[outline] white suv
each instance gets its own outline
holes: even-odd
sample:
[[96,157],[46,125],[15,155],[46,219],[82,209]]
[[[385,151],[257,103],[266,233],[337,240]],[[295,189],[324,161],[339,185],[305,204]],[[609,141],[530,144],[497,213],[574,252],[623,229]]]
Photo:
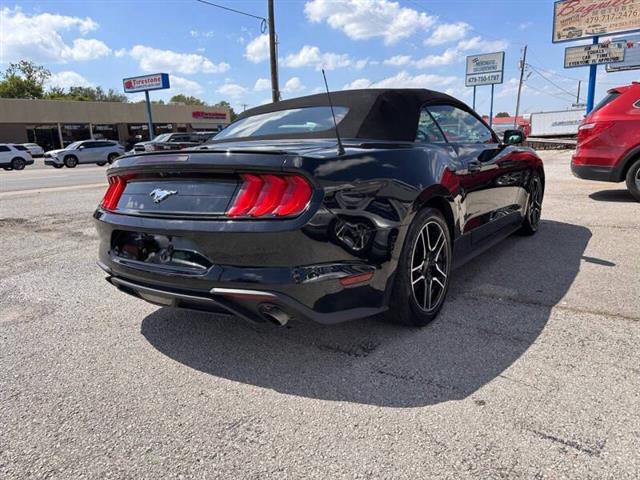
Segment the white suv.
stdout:
[[34,160],[26,148],[20,145],[6,144],[0,144],[0,166],[5,170],[23,170],[26,165],[30,165],[34,163]]
[[75,168],[78,164],[89,163],[94,163],[100,166],[111,163],[124,153],[124,147],[115,141],[105,140],[86,140],[72,143],[63,149],[53,150],[46,152],[44,156],[45,160],[45,165],[50,165],[59,168],[66,166],[69,168]]

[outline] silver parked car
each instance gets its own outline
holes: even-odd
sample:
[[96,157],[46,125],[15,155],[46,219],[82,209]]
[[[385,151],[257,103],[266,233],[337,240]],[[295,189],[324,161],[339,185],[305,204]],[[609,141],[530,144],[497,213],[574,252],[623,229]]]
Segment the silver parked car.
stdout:
[[39,156],[43,156],[44,154],[44,149],[39,145],[35,143],[24,143],[23,146],[26,147],[29,152],[32,156],[33,157]]
[[6,170],[23,170],[28,165],[32,165],[34,161],[27,148],[20,145],[0,143],[0,167]]
[[50,165],[60,169],[63,165],[69,168],[73,168],[79,164],[90,163],[94,163],[101,166],[111,163],[124,153],[124,147],[115,141],[105,140],[86,140],[74,142],[63,149],[52,150],[45,153],[45,165]]

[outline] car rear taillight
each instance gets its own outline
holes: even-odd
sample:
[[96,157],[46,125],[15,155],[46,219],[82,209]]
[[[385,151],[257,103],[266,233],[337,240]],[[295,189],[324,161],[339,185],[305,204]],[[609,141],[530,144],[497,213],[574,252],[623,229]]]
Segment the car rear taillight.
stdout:
[[297,175],[253,174],[241,174],[243,182],[231,205],[226,212],[229,217],[257,217],[272,216],[281,217],[298,215],[306,209],[312,196],[312,189],[307,180]]
[[115,210],[122,195],[124,191],[126,184],[126,179],[123,177],[116,176],[109,178],[109,185],[101,203],[102,208],[109,210]]
[[601,133],[613,125],[613,122],[588,122],[579,126],[578,131],[578,144],[588,140]]

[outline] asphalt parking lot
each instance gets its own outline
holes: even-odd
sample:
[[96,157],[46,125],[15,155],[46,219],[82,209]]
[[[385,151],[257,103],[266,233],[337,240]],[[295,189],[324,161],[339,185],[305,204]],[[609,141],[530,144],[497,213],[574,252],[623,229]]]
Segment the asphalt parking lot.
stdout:
[[22,172],[0,172],[0,383],[0,478],[402,478],[619,479],[640,477],[640,207],[620,185],[577,180],[569,172],[569,152],[543,152],[548,179],[541,229],[534,238],[512,237],[455,273],[449,299],[437,321],[422,330],[408,329],[372,319],[329,327],[292,321],[287,328],[250,324],[236,318],[155,307],[122,294],[106,283],[96,264],[97,238],[90,215],[104,192],[103,167],[55,170],[29,168]]

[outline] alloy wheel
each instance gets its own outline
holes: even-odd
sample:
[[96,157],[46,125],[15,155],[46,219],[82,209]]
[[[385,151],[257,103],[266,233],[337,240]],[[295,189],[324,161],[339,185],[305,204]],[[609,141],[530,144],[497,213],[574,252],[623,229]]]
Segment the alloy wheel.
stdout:
[[540,218],[541,214],[542,198],[542,188],[540,180],[538,177],[535,177],[532,182],[531,190],[529,200],[528,216],[529,224],[534,228],[538,225]]
[[411,287],[414,299],[419,308],[427,313],[436,310],[443,299],[448,281],[449,263],[450,259],[446,246],[447,240],[442,226],[434,221],[429,221],[423,226],[415,240],[412,253],[410,271]]
[[635,183],[636,189],[640,191],[640,167],[636,172],[635,179]]

